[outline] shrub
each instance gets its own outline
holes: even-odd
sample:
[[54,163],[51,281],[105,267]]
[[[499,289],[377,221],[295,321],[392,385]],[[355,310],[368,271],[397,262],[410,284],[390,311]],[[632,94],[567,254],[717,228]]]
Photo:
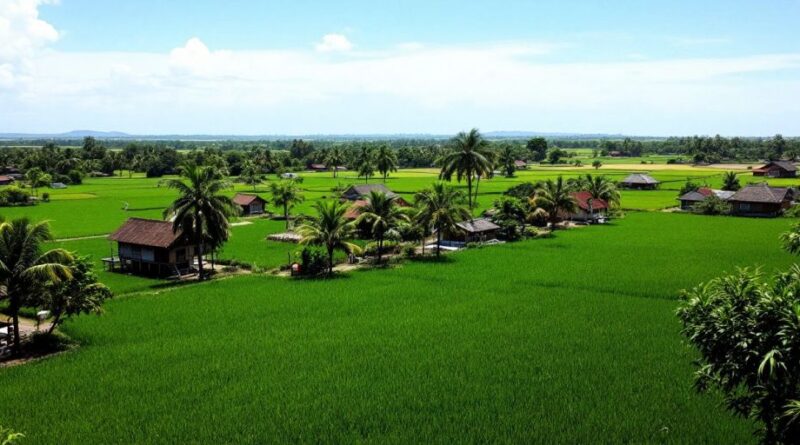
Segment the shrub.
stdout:
[[698,184],[691,181],[692,180],[687,180],[685,184],[684,184],[679,192],[679,196],[680,196],[693,191],[697,191],[701,186]]
[[533,196],[535,192],[539,185],[529,182],[524,182],[508,189],[504,194],[508,196],[514,197],[521,200],[526,200]]
[[408,258],[412,258],[416,256],[416,252],[417,246],[414,244],[404,244],[402,247],[401,252],[403,256]]
[[31,204],[31,199],[30,194],[16,186],[8,186],[0,191],[0,206],[13,206]]
[[41,200],[44,202],[49,202],[50,200],[50,196],[49,192],[44,192],[41,196]]
[[81,171],[77,170],[70,170],[67,175],[69,179],[69,183],[74,185],[78,185],[82,184],[83,177],[83,173]]
[[710,215],[721,215],[730,213],[731,208],[730,204],[715,196],[710,196],[692,207],[692,211],[699,214]]
[[30,341],[26,344],[26,348],[29,353],[33,355],[43,355],[63,351],[68,349],[73,345],[73,341],[65,335],[57,331],[54,331],[50,333],[43,331],[37,331],[31,336]]
[[758,271],[743,269],[732,275],[720,277],[682,294],[683,303],[676,313],[683,325],[682,333],[699,351],[702,357],[695,375],[695,386],[699,390],[719,389],[725,397],[728,408],[737,414],[761,422],[762,443],[796,443],[800,435],[800,350],[797,346],[800,342],[800,266],[796,265],[768,282]]
[[[398,251],[400,245],[397,241],[389,240],[384,240],[383,245],[382,254],[394,253]],[[364,248],[364,254],[370,256],[376,256],[378,252],[378,242],[369,242]]]
[[327,256],[323,250],[315,247],[305,247],[301,253],[301,275],[310,276],[316,276],[326,272],[328,265],[328,261]]
[[522,236],[526,237],[531,238],[537,237],[541,232],[539,228],[531,226],[526,226],[522,234]]

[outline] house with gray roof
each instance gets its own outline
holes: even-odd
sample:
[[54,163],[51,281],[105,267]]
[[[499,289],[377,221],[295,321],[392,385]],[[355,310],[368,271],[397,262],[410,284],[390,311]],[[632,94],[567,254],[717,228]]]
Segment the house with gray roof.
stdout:
[[455,224],[462,233],[464,242],[482,242],[496,238],[501,227],[486,218],[477,218],[465,221]]
[[789,161],[771,161],[766,164],[752,170],[754,176],[763,176],[777,178],[792,178],[797,177],[797,166],[793,163]]
[[731,204],[731,213],[734,215],[744,216],[773,217],[778,216],[793,205],[794,197],[794,190],[790,188],[771,187],[767,184],[759,184],[747,186],[738,191],[728,200]]
[[644,173],[633,173],[628,176],[619,183],[624,187],[631,189],[651,190],[657,188],[660,182],[649,175]]

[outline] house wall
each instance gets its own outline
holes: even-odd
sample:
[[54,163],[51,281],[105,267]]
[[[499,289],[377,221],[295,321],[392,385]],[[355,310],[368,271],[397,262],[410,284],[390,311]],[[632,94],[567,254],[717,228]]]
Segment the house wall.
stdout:
[[737,201],[732,203],[732,208],[731,210],[734,215],[747,216],[776,216],[782,212],[782,210],[788,207],[789,203],[750,203]]

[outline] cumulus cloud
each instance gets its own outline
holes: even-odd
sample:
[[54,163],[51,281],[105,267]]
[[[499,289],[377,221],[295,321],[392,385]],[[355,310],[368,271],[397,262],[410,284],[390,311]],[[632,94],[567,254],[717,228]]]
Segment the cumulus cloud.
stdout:
[[315,45],[316,50],[320,52],[344,52],[352,50],[353,45],[346,36],[342,34],[331,33],[323,36],[321,41]]
[[43,4],[53,3],[53,0],[0,0],[0,87],[11,87],[19,75],[24,75],[30,60],[35,57],[38,50],[55,41],[59,38],[59,33],[52,25],[39,18],[38,7]]

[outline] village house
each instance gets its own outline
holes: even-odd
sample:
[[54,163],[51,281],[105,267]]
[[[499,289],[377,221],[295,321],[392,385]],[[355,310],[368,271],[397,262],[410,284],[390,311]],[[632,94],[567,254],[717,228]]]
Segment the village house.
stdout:
[[465,243],[476,242],[482,242],[494,239],[496,239],[501,227],[486,218],[477,218],[465,221],[455,224],[461,232],[459,241],[464,241]]
[[793,178],[797,176],[797,167],[792,162],[786,161],[771,161],[762,166],[752,170],[754,176],[764,176],[776,178]]
[[745,187],[738,191],[728,200],[731,204],[731,213],[734,215],[744,216],[773,217],[780,215],[793,204],[794,196],[794,191],[790,188],[785,188],[771,187],[766,184],[758,184]]
[[328,167],[324,164],[316,163],[312,163],[314,164],[310,164],[309,169],[313,171],[319,172],[326,171]]
[[574,199],[576,203],[576,211],[563,215],[563,218],[575,221],[592,222],[597,222],[605,218],[609,209],[609,205],[605,200],[598,198],[593,198],[589,191],[581,191],[577,192],[572,192],[571,195]]
[[631,189],[650,190],[657,188],[660,182],[649,175],[644,173],[635,173],[628,176],[624,179],[620,183],[623,187]]
[[343,192],[341,196],[345,200],[354,201],[365,200],[369,197],[371,192],[374,191],[383,193],[389,197],[395,197],[397,205],[408,206],[408,203],[399,195],[390,190],[383,184],[361,184],[351,186]]
[[118,269],[124,272],[147,275],[163,276],[180,275],[192,269],[193,259],[195,253],[194,248],[180,230],[173,233],[173,223],[169,221],[154,220],[139,218],[129,218],[119,229],[110,235],[108,239],[117,243],[117,255],[102,260],[111,270]]
[[732,191],[714,190],[706,187],[702,187],[696,190],[688,192],[678,198],[681,210],[691,211],[695,205],[712,196],[715,196],[723,201],[727,201],[736,193]]
[[522,160],[515,160],[514,162],[515,168],[519,170],[523,170],[528,168],[528,166],[526,162]]
[[258,196],[259,195],[237,193],[233,199],[233,203],[241,209],[241,214],[245,216],[264,214],[267,201]]
[[358,218],[361,213],[361,209],[369,203],[365,200],[355,200],[352,204],[347,210],[344,216],[348,220],[354,220]]
[[13,177],[5,175],[0,175],[0,186],[10,185],[15,181]]

